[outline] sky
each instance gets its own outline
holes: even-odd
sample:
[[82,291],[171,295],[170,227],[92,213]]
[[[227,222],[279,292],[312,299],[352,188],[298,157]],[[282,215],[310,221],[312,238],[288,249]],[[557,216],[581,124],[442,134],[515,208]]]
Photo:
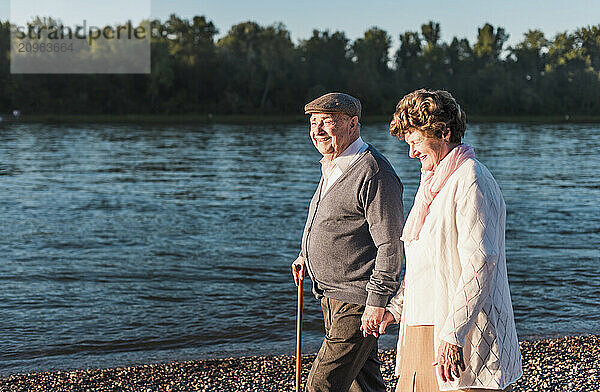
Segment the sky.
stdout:
[[85,18],[89,23],[110,24],[129,19],[135,22],[149,16],[164,20],[172,13],[189,19],[197,15],[204,15],[215,24],[219,31],[219,37],[225,35],[233,24],[250,20],[266,26],[281,21],[291,33],[292,40],[296,43],[311,36],[313,29],[345,32],[347,37],[353,40],[360,37],[371,27],[376,26],[388,32],[392,36],[394,46],[398,45],[398,35],[407,31],[420,31],[420,26],[430,20],[441,24],[441,41],[450,42],[453,37],[466,38],[473,44],[477,36],[477,28],[489,23],[496,27],[503,27],[510,36],[508,42],[513,45],[522,40],[524,33],[530,29],[541,29],[549,39],[559,32],[574,30],[579,27],[600,24],[600,0],[504,0],[500,1],[468,0],[440,1],[371,0],[363,1],[343,0],[244,0],[106,0],[95,2],[86,2],[79,0],[0,0],[0,19],[14,21],[29,13],[57,13],[65,23],[70,23]]

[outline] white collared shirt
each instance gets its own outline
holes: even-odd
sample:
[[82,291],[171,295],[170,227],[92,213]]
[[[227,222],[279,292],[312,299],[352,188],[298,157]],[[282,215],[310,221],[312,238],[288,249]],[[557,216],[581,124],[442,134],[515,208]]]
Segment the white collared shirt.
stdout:
[[[324,182],[322,188],[322,194],[324,194],[330,187],[350,166],[368,147],[368,144],[364,142],[360,136],[336,158],[330,163],[334,165],[328,178],[324,176]],[[324,170],[326,165],[329,163],[324,156],[320,161]]]

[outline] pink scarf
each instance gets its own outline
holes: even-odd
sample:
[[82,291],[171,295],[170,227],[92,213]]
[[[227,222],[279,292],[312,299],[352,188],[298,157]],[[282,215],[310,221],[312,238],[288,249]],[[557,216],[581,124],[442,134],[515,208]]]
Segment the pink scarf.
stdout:
[[401,239],[406,243],[417,240],[422,227],[429,212],[429,207],[437,195],[441,190],[451,175],[467,160],[475,157],[474,151],[472,147],[464,144],[460,144],[449,152],[447,156],[443,158],[435,170],[433,171],[422,172],[420,184],[416,195],[414,204],[410,212],[404,227]]

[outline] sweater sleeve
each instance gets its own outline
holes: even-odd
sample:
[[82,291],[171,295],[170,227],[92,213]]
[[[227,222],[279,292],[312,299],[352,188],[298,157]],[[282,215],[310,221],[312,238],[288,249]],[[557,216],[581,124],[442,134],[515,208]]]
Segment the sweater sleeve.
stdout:
[[364,209],[365,217],[369,227],[369,231],[377,251],[374,268],[366,286],[367,294],[367,305],[379,307],[386,307],[389,297],[397,290],[399,283],[399,277],[402,266],[402,243],[400,239],[404,223],[402,197],[403,186],[397,176],[387,170],[381,170],[367,181],[364,196]]
[[490,293],[495,269],[500,255],[500,237],[505,217],[505,208],[500,195],[489,187],[476,181],[469,187],[465,196],[457,200],[456,213],[456,224],[458,232],[458,251],[461,268],[461,274],[454,295],[450,297],[449,313],[439,336],[441,340],[464,348],[467,333],[472,327],[479,312]]

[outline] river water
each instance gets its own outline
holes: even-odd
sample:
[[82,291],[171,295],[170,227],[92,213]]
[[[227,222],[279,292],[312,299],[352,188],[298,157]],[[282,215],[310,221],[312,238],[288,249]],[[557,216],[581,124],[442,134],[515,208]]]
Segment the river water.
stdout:
[[[312,148],[305,125],[267,125],[253,126],[211,125],[170,127],[109,125],[64,126],[11,124],[0,127],[0,255],[0,374],[70,368],[101,367],[214,357],[294,353],[296,291],[290,277],[290,264],[297,252],[309,200],[320,177],[319,154]],[[507,206],[507,261],[518,332],[521,338],[600,332],[600,207],[600,125],[572,125],[475,124],[469,127],[465,141],[474,146],[479,160],[489,167],[502,189]],[[406,214],[411,205],[418,185],[419,163],[407,157],[407,146],[388,135],[386,124],[365,125],[361,135],[389,158],[405,185]],[[304,342],[305,352],[316,352],[322,338],[321,313],[306,284]],[[395,345],[394,331],[380,342],[383,348]]]

